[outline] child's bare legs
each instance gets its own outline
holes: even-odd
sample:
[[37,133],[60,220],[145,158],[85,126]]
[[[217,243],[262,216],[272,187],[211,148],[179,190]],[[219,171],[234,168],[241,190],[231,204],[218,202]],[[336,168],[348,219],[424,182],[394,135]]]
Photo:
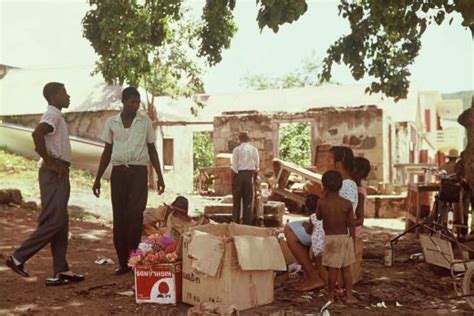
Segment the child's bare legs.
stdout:
[[351,267],[347,266],[342,268],[342,274],[346,291],[347,298],[346,301],[347,304],[356,304],[359,302],[352,294],[352,282]]
[[338,271],[339,269],[338,268],[326,267],[326,268],[328,271],[328,293],[329,299],[331,302],[335,302],[335,286],[337,278]]
[[315,270],[313,265],[309,257],[308,251],[308,247],[303,246],[298,239],[291,229],[286,225],[284,232],[287,239],[287,243],[289,248],[295,257],[297,261],[301,264],[305,273],[307,280],[300,284],[297,289],[299,291],[306,291],[311,290],[316,288],[320,288],[324,287],[324,285],[318,274]]
[[344,280],[343,275],[341,270],[339,270],[337,276],[335,290],[336,296],[341,297],[344,295],[344,291],[345,287],[344,284]]
[[328,273],[325,267],[323,267],[322,262],[322,255],[319,255],[314,258],[314,264],[315,268],[319,275],[319,276],[322,280],[327,287],[328,281]]

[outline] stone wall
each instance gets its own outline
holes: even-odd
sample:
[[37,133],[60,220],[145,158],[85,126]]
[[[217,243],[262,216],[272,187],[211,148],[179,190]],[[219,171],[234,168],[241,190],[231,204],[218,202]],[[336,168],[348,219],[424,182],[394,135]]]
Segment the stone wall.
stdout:
[[237,112],[224,112],[222,116],[214,117],[214,136],[213,140],[215,155],[222,153],[231,153],[234,147],[238,145],[237,135],[241,131],[248,131],[253,145],[259,150],[260,158],[260,169],[263,175],[273,173],[271,159],[278,157],[278,143],[279,125],[285,123],[308,122],[312,125],[313,154],[317,147],[327,145],[344,145],[352,148],[356,156],[363,156],[371,161],[373,170],[369,178],[372,182],[385,181],[384,166],[384,152],[383,148],[384,140],[383,115],[382,110],[374,106],[363,106],[355,108],[319,108],[297,113],[278,113],[266,114],[255,111]]
[[382,110],[374,106],[365,106],[354,108],[333,108],[319,109],[313,113],[315,121],[315,143],[319,145],[341,145],[350,147],[354,152],[354,156],[359,156],[367,158],[371,163],[372,170],[368,178],[370,184],[379,181],[385,181],[384,166],[384,145],[387,141],[386,128],[384,128],[384,119]]
[[385,195],[369,195],[367,201],[366,208],[364,214],[365,218],[398,218],[406,216],[406,194],[403,195],[393,195],[389,196]]
[[265,172],[271,171],[271,163],[273,158],[273,140],[274,129],[271,116],[260,113],[256,111],[249,111],[247,112],[224,112],[223,116],[214,117],[214,127],[213,140],[215,157],[220,153],[232,153],[232,150],[239,144],[238,139],[238,135],[240,131],[248,131],[251,139],[251,144],[258,149],[260,157],[260,169]]

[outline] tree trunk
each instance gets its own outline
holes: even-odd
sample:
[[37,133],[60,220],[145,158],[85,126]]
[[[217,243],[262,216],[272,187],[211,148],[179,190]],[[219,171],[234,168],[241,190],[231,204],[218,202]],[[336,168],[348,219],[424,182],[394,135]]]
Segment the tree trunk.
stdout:
[[[471,107],[463,112],[458,119],[458,123],[465,127],[467,131],[467,144],[464,153],[463,163],[464,167],[464,174],[465,178],[469,184],[471,189],[471,200],[474,196],[474,129],[474,95],[471,95]],[[465,11],[460,13],[463,15],[464,20],[463,24],[470,27],[472,39],[474,40],[474,15],[471,10],[468,10],[468,7],[463,7]],[[458,1],[460,0],[454,2],[458,5],[461,4],[466,5],[469,3],[466,1]],[[472,6],[472,1],[468,4]]]
[[[147,113],[151,120],[154,131],[156,132],[158,125],[158,118],[156,108],[154,104],[154,98],[152,95],[151,102],[147,99],[146,109]],[[151,163],[150,161],[148,164],[148,179],[149,187],[152,189],[157,190],[157,177],[155,176],[155,172]]]
[[474,103],[472,102],[471,108],[466,110],[459,116],[458,121],[461,125],[465,127],[467,131],[467,144],[464,152],[463,159],[465,177],[471,187],[471,191],[474,191]]

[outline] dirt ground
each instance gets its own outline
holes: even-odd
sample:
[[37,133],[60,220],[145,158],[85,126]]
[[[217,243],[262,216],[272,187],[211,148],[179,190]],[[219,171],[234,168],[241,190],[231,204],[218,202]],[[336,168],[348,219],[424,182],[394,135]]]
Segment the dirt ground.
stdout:
[[[2,260],[0,268],[0,314],[17,314],[98,315],[113,314],[128,315],[132,314],[185,315],[189,305],[168,306],[149,304],[136,305],[134,297],[119,294],[123,292],[133,291],[134,280],[132,274],[117,276],[113,275],[113,265],[97,265],[93,262],[99,254],[115,259],[111,235],[111,229],[107,224],[84,221],[82,216],[72,216],[68,256],[71,267],[74,271],[86,274],[87,280],[77,284],[58,287],[45,287],[44,280],[52,274],[50,249],[47,247],[30,260],[26,266],[32,277],[25,279],[15,274],[4,265],[4,260],[36,226],[38,211],[12,206],[1,206],[0,211],[0,225],[1,229],[0,256]],[[409,255],[420,252],[417,240],[402,240],[395,248],[395,266],[390,268],[383,266],[383,243],[398,232],[385,229],[370,228],[365,231],[364,246],[363,280],[354,287],[355,294],[361,301],[360,306],[348,307],[340,303],[330,306],[331,315],[435,315],[458,314],[473,315],[468,305],[463,299],[456,299],[449,273],[437,270],[420,261],[409,260]],[[273,304],[242,312],[241,315],[299,315],[316,314],[326,301],[324,295],[318,292],[300,293],[293,291],[299,279],[290,279],[286,272],[276,275],[275,284],[275,300]],[[386,307],[376,307],[377,303],[383,302]]]

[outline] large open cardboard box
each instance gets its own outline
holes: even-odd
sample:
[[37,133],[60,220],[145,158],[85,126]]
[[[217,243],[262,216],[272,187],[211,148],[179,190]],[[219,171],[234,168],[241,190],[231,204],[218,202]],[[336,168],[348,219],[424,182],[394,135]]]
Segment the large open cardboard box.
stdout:
[[210,224],[191,228],[184,234],[183,249],[183,302],[194,305],[204,302],[212,302],[235,307],[239,310],[243,310],[273,302],[274,288],[273,270],[286,271],[286,264],[280,246],[276,238],[272,234],[272,230],[230,223],[232,224]]

